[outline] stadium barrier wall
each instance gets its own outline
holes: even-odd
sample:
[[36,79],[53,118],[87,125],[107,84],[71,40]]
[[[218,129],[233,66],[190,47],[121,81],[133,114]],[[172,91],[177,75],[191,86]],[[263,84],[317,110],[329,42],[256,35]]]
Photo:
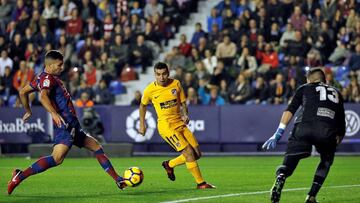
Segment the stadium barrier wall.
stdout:
[[[231,105],[219,107],[209,106],[193,106],[189,107],[190,116],[191,120],[188,126],[195,134],[203,150],[213,152],[255,152],[260,150],[261,145],[277,128],[280,117],[286,106],[282,105]],[[150,107],[146,116],[147,132],[144,137],[137,133],[137,129],[139,125],[139,114],[138,109],[134,107],[116,106],[96,106],[95,110],[99,114],[105,130],[103,135],[106,141],[110,143],[133,143],[135,152],[161,152],[171,151],[170,147],[166,144],[158,134],[156,127],[156,115],[153,108]],[[36,139],[39,143],[39,135],[36,131],[44,132],[53,138],[51,117],[40,107],[33,107],[33,115],[28,123],[23,123],[21,119],[24,112],[24,109],[12,108],[0,108],[0,144],[32,143]],[[360,152],[360,104],[345,104],[346,113],[347,131],[341,150],[348,150],[354,152]],[[292,126],[290,125],[287,129],[286,135],[279,147],[278,150],[283,151]],[[82,109],[76,109],[80,119],[82,116]]]

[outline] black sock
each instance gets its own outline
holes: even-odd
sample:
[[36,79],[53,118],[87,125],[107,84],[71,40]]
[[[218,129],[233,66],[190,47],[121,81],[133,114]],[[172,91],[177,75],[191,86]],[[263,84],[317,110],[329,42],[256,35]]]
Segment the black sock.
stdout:
[[317,194],[321,188],[321,187],[325,180],[325,177],[323,177],[315,175],[314,178],[312,186],[308,194],[308,195],[316,197]]

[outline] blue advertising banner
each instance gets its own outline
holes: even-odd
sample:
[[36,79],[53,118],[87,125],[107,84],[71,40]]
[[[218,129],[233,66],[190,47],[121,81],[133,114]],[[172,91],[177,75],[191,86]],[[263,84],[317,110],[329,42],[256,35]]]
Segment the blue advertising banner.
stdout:
[[28,122],[25,123],[22,119],[25,112],[24,109],[18,108],[0,108],[0,143],[31,143],[32,139],[26,134],[31,130],[40,131],[45,133],[52,134],[52,129],[51,118],[49,119],[48,115],[44,109],[39,107],[32,107],[32,115]]
[[[234,105],[221,107],[207,106],[201,106],[189,107],[190,121],[188,127],[195,135],[200,143],[261,143],[270,137],[277,127],[282,113],[286,106],[282,105],[277,106],[273,105],[264,106],[260,105]],[[147,131],[146,135],[142,136],[138,134],[139,122],[139,115],[138,108],[134,107],[114,106],[96,106],[95,109],[99,115],[104,127],[104,137],[107,142],[159,143],[164,142],[157,132],[157,119],[156,114],[153,108],[149,107],[146,115]],[[33,114],[29,122],[25,123],[21,119],[24,113],[24,109],[14,108],[0,108],[0,143],[31,143],[31,138],[27,135],[28,129],[35,128],[41,131],[52,135],[52,122],[50,117],[42,107],[33,107]],[[353,143],[360,143],[360,104],[345,104],[347,129],[344,142]],[[83,113],[82,109],[76,109],[81,122]],[[288,137],[293,124],[290,124],[287,129],[286,137]],[[286,142],[286,138],[281,141]]]

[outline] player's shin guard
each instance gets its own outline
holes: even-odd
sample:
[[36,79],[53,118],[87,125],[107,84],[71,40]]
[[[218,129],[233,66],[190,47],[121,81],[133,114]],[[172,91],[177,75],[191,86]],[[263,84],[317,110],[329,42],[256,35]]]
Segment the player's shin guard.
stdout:
[[204,180],[201,174],[200,170],[196,161],[192,161],[194,162],[186,162],[186,166],[187,168],[193,176],[197,184],[199,184],[204,182]]
[[116,172],[107,156],[104,153],[103,149],[101,148],[93,153],[95,154],[95,155],[98,161],[102,167],[116,182],[119,181],[120,177],[122,179]]
[[184,164],[186,161],[186,159],[184,155],[182,154],[177,157],[173,159],[169,160],[169,166],[172,168],[176,167],[176,166]]
[[32,175],[34,175],[43,172],[48,169],[57,165],[57,164],[54,159],[53,156],[47,156],[41,158],[35,162],[28,168],[22,172],[19,176],[20,181],[22,181],[28,177]]

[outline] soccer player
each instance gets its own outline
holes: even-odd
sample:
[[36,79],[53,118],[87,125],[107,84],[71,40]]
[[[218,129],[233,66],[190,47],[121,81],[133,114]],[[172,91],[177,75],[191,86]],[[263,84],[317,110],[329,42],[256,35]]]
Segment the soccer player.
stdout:
[[311,188],[305,200],[306,203],[316,203],[316,196],[325,180],[333,162],[336,146],[340,144],[345,134],[345,116],[342,96],[338,90],[333,87],[326,85],[325,73],[320,69],[312,69],[308,72],[307,79],[307,83],[297,89],[293,98],[287,109],[283,114],[278,128],[272,137],[263,144],[263,149],[274,149],[284,133],[286,127],[299,107],[301,106],[299,113],[295,118],[295,124],[288,142],[283,164],[279,166],[276,172],[277,177],[271,191],[271,201],[275,203],[279,202],[281,194],[286,178],[292,175],[300,159],[311,156],[312,145],[314,145],[320,154],[320,162],[316,171]]
[[186,125],[189,121],[185,95],[182,87],[179,81],[175,79],[169,78],[169,70],[167,64],[159,62],[154,65],[154,70],[156,81],[153,82],[146,87],[143,93],[140,106],[140,126],[139,133],[145,136],[146,130],[145,119],[146,107],[150,102],[154,105],[158,118],[158,130],[161,137],[173,148],[182,154],[177,157],[162,163],[162,164],[170,180],[175,181],[174,167],[185,163],[187,168],[196,180],[198,190],[199,189],[215,188],[215,186],[205,182],[201,174],[197,161],[201,156],[198,143],[196,139]]
[[79,148],[83,147],[93,152],[103,169],[112,177],[119,188],[122,189],[126,186],[122,177],[117,174],[107,156],[105,155],[101,146],[96,139],[83,131],[78,120],[72,101],[71,97],[69,93],[58,77],[64,69],[63,66],[63,56],[59,51],[51,50],[45,55],[45,69],[41,74],[28,85],[21,89],[19,93],[21,101],[26,111],[22,119],[26,121],[31,117],[32,113],[29,103],[28,94],[35,91],[39,91],[42,105],[51,115],[54,125],[54,142],[53,151],[51,155],[39,159],[29,167],[23,171],[16,169],[13,172],[11,180],[8,183],[8,194],[11,194],[18,185],[27,178],[33,175],[38,174],[52,167],[60,165],[63,161],[67,153],[71,148],[73,144]]

